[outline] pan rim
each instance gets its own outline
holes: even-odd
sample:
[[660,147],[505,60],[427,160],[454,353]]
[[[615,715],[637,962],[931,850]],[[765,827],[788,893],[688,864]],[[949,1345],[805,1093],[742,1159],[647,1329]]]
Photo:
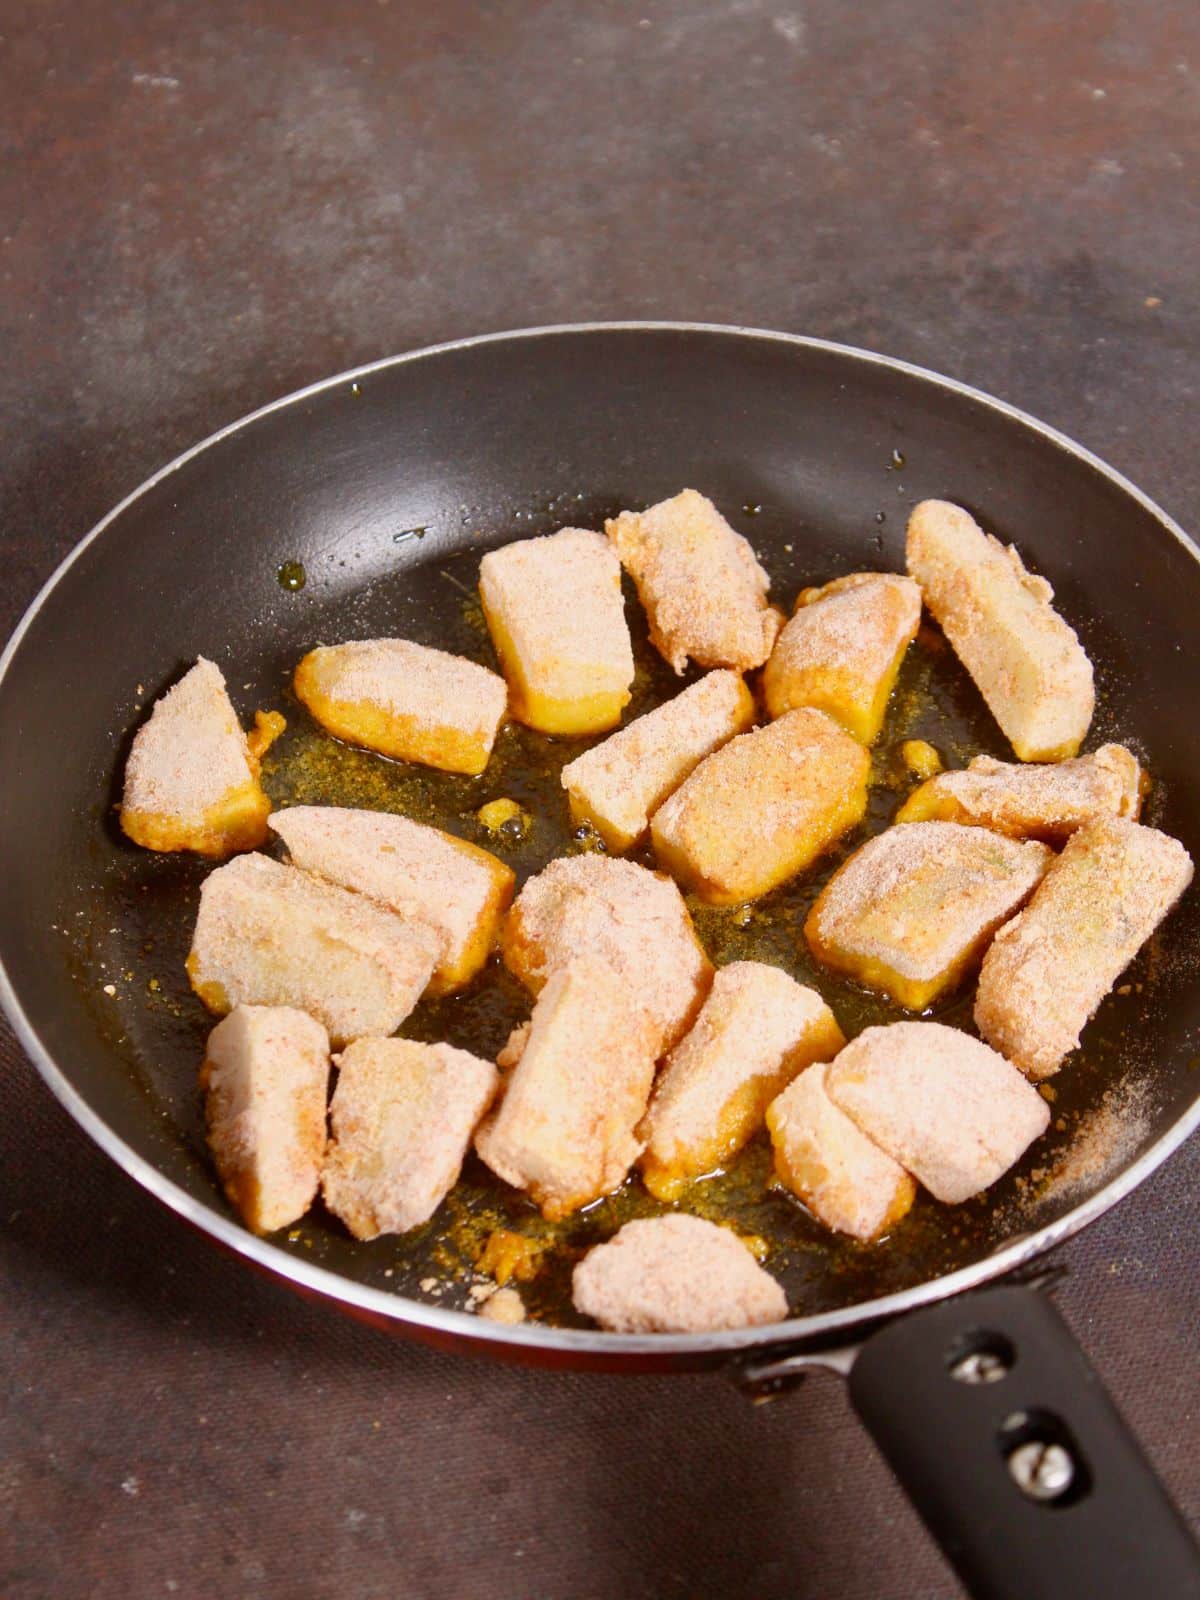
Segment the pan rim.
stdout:
[[[1061,1217],[1037,1230],[1017,1236],[985,1259],[901,1291],[833,1311],[792,1318],[774,1325],[703,1334],[637,1335],[557,1328],[531,1322],[510,1327],[366,1286],[329,1269],[304,1262],[191,1197],[113,1132],[62,1072],[26,1014],[0,954],[0,1005],[40,1076],[69,1115],[118,1167],[169,1209],[230,1250],[298,1288],[417,1334],[532,1356],[542,1354],[582,1364],[600,1357],[610,1364],[694,1366],[780,1346],[819,1348],[848,1342],[856,1330],[986,1283],[1041,1256],[1107,1212],[1163,1163],[1200,1124],[1200,1097],[1132,1163]],[[1200,547],[1150,496],[1076,440],[1021,409],[961,381],[899,358],[814,336],[726,324],[664,320],[625,320],[553,324],[498,331],[445,341],[379,359],[314,382],[247,413],[180,453],[127,494],[71,549],[38,590],[0,654],[0,694],[12,662],[41,609],[76,561],[132,504],[200,454],[265,417],[327,391],[388,369],[487,344],[602,333],[680,333],[783,343],[898,372],[950,392],[1021,424],[1096,472],[1149,513],[1199,564]]]

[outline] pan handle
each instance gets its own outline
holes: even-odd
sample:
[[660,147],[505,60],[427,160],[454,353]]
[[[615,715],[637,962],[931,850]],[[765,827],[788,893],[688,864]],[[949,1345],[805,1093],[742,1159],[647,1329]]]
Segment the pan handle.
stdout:
[[849,1373],[851,1401],[934,1537],[976,1600],[1134,1600],[1192,1600],[1200,1595],[1200,1555],[1182,1519],[1060,1316],[1044,1296],[1026,1287],[1002,1286],[954,1298],[896,1319],[864,1343]]

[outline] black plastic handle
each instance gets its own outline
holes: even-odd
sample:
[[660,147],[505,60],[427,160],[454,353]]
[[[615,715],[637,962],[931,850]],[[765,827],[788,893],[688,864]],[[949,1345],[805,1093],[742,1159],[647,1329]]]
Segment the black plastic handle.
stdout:
[[1181,1518],[1061,1317],[1044,1296],[1028,1288],[1004,1286],[958,1297],[899,1318],[866,1341],[851,1370],[849,1384],[852,1402],[915,1506],[972,1595],[984,1600],[1191,1600],[1200,1597],[1200,1554]]

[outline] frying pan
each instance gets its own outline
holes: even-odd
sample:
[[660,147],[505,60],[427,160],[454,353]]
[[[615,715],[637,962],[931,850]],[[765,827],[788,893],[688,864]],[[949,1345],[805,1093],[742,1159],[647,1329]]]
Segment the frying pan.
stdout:
[[[1200,856],[1200,718],[1179,713],[1200,695],[1194,621],[1200,613],[1200,551],[1147,497],[1076,444],[1010,407],[946,378],[862,351],[781,334],[681,324],[558,327],[468,340],[377,363],[297,393],[222,431],[163,469],[101,522],[46,583],[0,659],[0,1000],[50,1089],[107,1153],[161,1201],[240,1257],[379,1323],[439,1344],[538,1363],[648,1372],[727,1366],[752,1394],[770,1393],[819,1364],[847,1373],[855,1405],[966,1583],[984,1596],[1200,1594],[1200,1570],[1186,1530],[1043,1292],[1010,1280],[1151,1173],[1200,1122],[1200,991],[1188,978],[1200,934],[1200,895],[1187,897],[1124,999],[1114,995],[1088,1033],[1082,1065],[1061,1075],[1057,1181],[1009,1180],[951,1224],[930,1214],[881,1249],[827,1247],[795,1210],[795,1248],[772,1262],[797,1314],[774,1328],[646,1338],[536,1322],[507,1328],[421,1296],[437,1236],[356,1246],[320,1216],[285,1237],[258,1240],[233,1221],[205,1159],[194,1080],[204,1022],[179,975],[201,867],[136,851],[119,837],[111,812],[129,736],[150,700],[200,652],[221,662],[241,711],[282,701],[290,668],[313,643],[390,632],[485,655],[468,602],[479,552],[493,544],[701,487],[752,537],[781,594],[855,567],[902,567],[905,517],[913,501],[932,494],[962,502],[1048,576],[1099,668],[1098,734],[1133,738],[1155,775],[1155,820]],[[519,730],[495,789],[483,791],[344,751],[364,783],[391,783],[373,802],[470,811],[505,786],[535,803],[549,797],[522,765]],[[515,997],[447,1002],[425,1024],[495,1046]],[[961,684],[946,699],[977,729],[987,720]],[[299,593],[280,587],[278,568],[299,561],[308,581]],[[303,799],[313,771],[297,756],[287,797]],[[1107,1143],[1087,1116],[1110,1106]],[[1088,1128],[1087,1159],[1070,1161]],[[582,1243],[604,1228],[584,1218]]]

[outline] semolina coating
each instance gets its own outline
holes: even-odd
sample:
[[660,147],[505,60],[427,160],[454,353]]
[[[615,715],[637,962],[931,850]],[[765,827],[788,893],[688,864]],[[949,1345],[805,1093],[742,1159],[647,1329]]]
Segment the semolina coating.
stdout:
[[210,873],[201,888],[200,905],[186,966],[193,989],[208,1009],[222,1015],[240,1004],[297,1007],[321,1022],[336,1045],[357,1037],[391,1034],[409,1014],[428,983],[437,959],[440,940],[425,924],[407,921],[363,896],[328,884],[258,853],[240,856]]
[[1054,1074],[1079,1041],[1082,1030],[1119,977],[1187,889],[1192,877],[1192,862],[1184,846],[1167,835],[1126,818],[1102,816],[1083,824],[1071,837],[1027,907],[999,931],[983,962],[973,1016],[983,1037],[1034,1081]]
[[295,1223],[308,1209],[316,1193],[326,1142],[326,1099],[329,1071],[329,1039],[322,1025],[302,1011],[286,1007],[239,1005],[209,1033],[201,1075],[209,1143],[225,1194],[251,1230],[261,1235]]
[[483,666],[453,654],[400,639],[375,639],[315,648],[295,668],[293,690],[319,724],[336,737],[390,757],[473,776],[485,771],[507,705],[508,691],[503,679]]
[[913,1178],[902,1166],[864,1134],[830,1098],[826,1088],[827,1064],[819,1061],[798,1075],[767,1107],[766,1120],[773,1147],[775,1172],[780,1182],[825,1226],[869,1244],[888,1234],[911,1208],[917,1190]]
[[667,1202],[677,1198],[690,1183],[727,1163],[763,1124],[766,1107],[787,1084],[814,1061],[832,1059],[845,1042],[836,1020],[823,998],[775,966],[746,960],[718,968],[708,996],[692,1028],[667,1059],[638,1135],[647,1143],[641,1159],[644,1184],[653,1195]]
[[1095,700],[1092,665],[1075,632],[1054,608],[1051,584],[1027,570],[1014,546],[1006,547],[982,529],[965,510],[948,502],[929,499],[917,505],[910,518],[907,536],[907,569],[920,585],[924,599],[1021,761],[1057,761],[1076,755],[1091,722]]
[[611,1240],[592,1249],[573,1271],[573,1298],[576,1309],[610,1331],[626,1333],[703,1333],[779,1322],[788,1316],[787,1300],[781,1285],[756,1262],[748,1247],[730,1230],[684,1212],[627,1222]]
[[458,1179],[473,1133],[498,1090],[499,1076],[492,1063],[448,1044],[393,1039],[356,1039],[335,1060],[340,1072],[330,1107],[331,1137],[321,1176],[322,1192],[327,1205],[357,1239],[404,1233],[427,1222]]
[[1084,823],[1100,816],[1139,817],[1144,777],[1136,757],[1122,745],[1109,743],[1088,755],[1051,763],[1002,763],[987,755],[975,757],[965,769],[941,773],[915,789],[894,819],[900,823],[940,820],[984,827],[1013,838],[1032,838],[1059,845]]
[[476,1134],[476,1152],[500,1179],[526,1191],[548,1219],[558,1220],[619,1187],[642,1149],[635,1131],[645,1111],[654,1076],[658,1033],[653,1019],[633,999],[621,977],[594,954],[581,954],[555,971],[540,992],[529,1024],[516,1031],[500,1062],[509,1067],[498,1108]]
[[718,670],[709,673],[675,697],[647,713],[563,767],[561,778],[574,822],[593,826],[611,852],[629,850],[645,836],[652,815],[705,757],[754,723],[754,700],[741,677],[732,671]]
[[634,667],[631,639],[624,612],[620,562],[604,537],[594,531],[566,528],[552,535],[517,541],[487,553],[481,560],[479,586],[484,615],[508,685],[513,718],[551,736],[580,736],[614,728],[631,696]]
[[279,713],[257,713],[255,730],[246,737],[228,695],[224,676],[214,663],[201,656],[190,670],[155,703],[149,719],[136,732],[126,765],[120,823],[127,836],[142,847],[161,852],[189,851],[216,859],[257,847],[266,839],[270,802],[259,783],[259,759],[285,725]]
[[633,580],[648,619],[651,641],[677,673],[682,673],[689,659],[702,668],[729,668],[743,673],[762,665],[769,654],[783,621],[779,612],[768,604],[769,580],[747,540],[736,532],[709,499],[690,488],[641,512],[627,511],[606,522],[605,532]]
[[763,694],[771,717],[805,705],[825,711],[855,737],[868,746],[878,737],[904,654],[916,634],[921,616],[921,592],[911,578],[889,573],[855,573],[800,593],[794,614],[781,631],[763,673]]
[[491,853],[467,841],[396,814],[329,806],[296,806],[275,813],[271,824],[296,866],[342,887],[368,896],[410,922],[424,923],[436,933],[441,947],[428,990],[440,995],[463,986],[481,969],[496,944],[501,920],[511,901],[515,879],[512,870]]
[[591,854],[555,859],[521,888],[500,934],[502,955],[507,968],[536,995],[554,972],[587,950],[618,974],[631,998],[654,1019],[657,1055],[670,1048],[687,1031],[712,983],[712,967],[699,941],[681,893],[671,879],[635,863]]
[[871,990],[882,991],[910,1011],[921,1011],[961,982],[979,961],[992,935],[1032,894],[1053,861],[1052,852],[1042,843],[1019,841],[955,823],[927,822],[891,828],[864,843],[831,877],[806,918],[804,932],[815,959]]
[[738,736],[703,761],[652,818],[651,836],[659,863],[707,902],[720,905],[737,904],[757,898],[802,870],[861,819],[866,809],[870,760],[865,748],[820,710],[800,707],[760,729]]
[[874,1142],[917,1179],[938,1201],[958,1204],[992,1185],[1021,1158],[1028,1146],[1046,1130],[1050,1116],[1048,1104],[1018,1070],[988,1045],[957,1029],[937,1023],[913,1021],[868,1028],[841,1052],[826,1070],[825,1085],[833,1101]]

